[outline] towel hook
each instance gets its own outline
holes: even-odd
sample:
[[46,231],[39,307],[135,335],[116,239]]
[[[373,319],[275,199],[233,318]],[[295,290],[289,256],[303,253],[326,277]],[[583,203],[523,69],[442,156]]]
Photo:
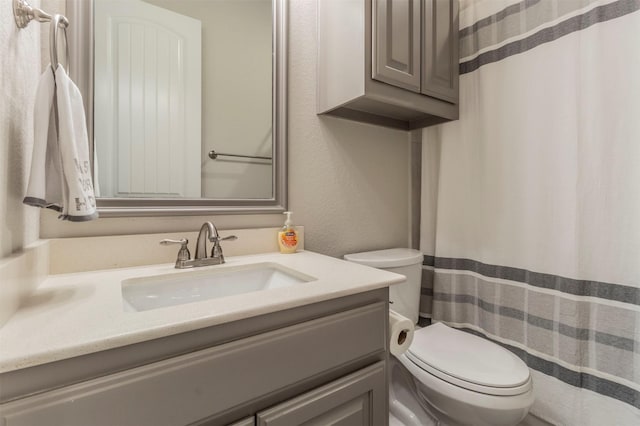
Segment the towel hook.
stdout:
[[[60,26],[62,26],[63,36],[64,34],[65,51],[66,55],[65,56],[67,67],[68,68],[70,60],[66,29],[68,25],[68,21],[66,19],[63,15],[56,14],[51,18],[50,35],[50,52],[51,66],[54,73],[58,65],[57,43],[58,35],[58,30]],[[66,20],[66,26],[64,23]]]
[[57,14],[51,15],[38,8],[32,7],[27,0],[13,0],[13,10],[16,24],[20,29],[24,28],[33,20],[40,22],[51,22],[50,33],[50,54],[51,66],[54,72],[57,67],[58,63],[57,47],[58,31],[60,27],[63,29],[64,36],[67,68],[69,65],[69,49],[67,39],[66,29],[69,25],[69,21],[65,16]]
[[[29,4],[27,0],[13,0],[13,11],[16,24],[20,29],[25,28],[32,20],[36,20],[38,22],[49,22],[53,19],[51,15],[38,8],[34,8]],[[69,26],[69,22],[66,17],[62,16],[60,22],[65,28]]]

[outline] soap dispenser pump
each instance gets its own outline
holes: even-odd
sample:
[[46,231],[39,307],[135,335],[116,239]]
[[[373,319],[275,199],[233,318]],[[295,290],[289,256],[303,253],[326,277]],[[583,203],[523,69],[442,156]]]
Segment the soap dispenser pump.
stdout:
[[295,228],[291,219],[292,212],[288,211],[283,213],[287,216],[285,223],[281,230],[278,234],[278,242],[281,253],[288,254],[295,253],[297,249],[298,243],[298,234]]

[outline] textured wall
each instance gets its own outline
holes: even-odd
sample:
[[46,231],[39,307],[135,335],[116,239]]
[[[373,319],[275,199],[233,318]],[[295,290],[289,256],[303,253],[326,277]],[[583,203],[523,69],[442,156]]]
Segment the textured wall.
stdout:
[[369,249],[408,245],[409,195],[409,135],[405,132],[316,115],[316,47],[317,37],[315,0],[290,1],[289,97],[290,103],[289,129],[290,133],[290,177],[289,188],[292,208],[305,226],[307,248],[334,255]]
[[[307,249],[338,257],[349,252],[396,246],[408,246],[409,231],[409,144],[408,133],[316,115],[316,0],[296,0],[289,2],[289,155],[289,208],[295,212],[295,222],[305,226],[305,245]],[[42,212],[42,237],[57,237],[179,231],[196,230],[203,220],[213,220],[221,228],[259,227],[280,226],[283,221],[283,215],[247,215],[204,217],[130,218],[101,219],[95,222],[73,224],[58,222],[51,212]]]
[[[23,205],[22,201],[26,187],[30,165],[33,130],[33,103],[40,70],[40,29],[38,24],[32,24],[20,31],[15,24],[11,1],[0,1],[0,97],[0,258],[21,249],[38,238],[39,225],[38,218],[39,213],[37,209]],[[39,0],[32,3],[39,4]]]

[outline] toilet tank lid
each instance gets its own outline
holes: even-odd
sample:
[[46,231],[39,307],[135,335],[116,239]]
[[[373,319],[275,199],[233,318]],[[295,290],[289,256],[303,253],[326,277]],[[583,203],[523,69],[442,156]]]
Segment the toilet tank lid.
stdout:
[[394,249],[389,249],[356,253],[344,255],[344,259],[353,262],[378,268],[382,268],[399,267],[423,263],[423,255],[419,250],[404,248],[392,248]]

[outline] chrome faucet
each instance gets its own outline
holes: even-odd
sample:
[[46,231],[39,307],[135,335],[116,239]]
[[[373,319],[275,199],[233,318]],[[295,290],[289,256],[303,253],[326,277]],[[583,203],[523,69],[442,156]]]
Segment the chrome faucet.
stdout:
[[210,222],[205,222],[201,227],[197,239],[196,246],[195,259],[200,259],[207,258],[206,245],[207,238],[211,242],[215,241],[211,238],[217,238],[218,236],[217,228]]
[[[232,241],[238,238],[234,235],[229,236],[222,238],[219,235],[217,229],[211,222],[205,222],[200,229],[197,240],[196,245],[195,257],[191,260],[188,248],[188,241],[185,237],[179,240],[166,239],[159,242],[163,245],[182,244],[176,259],[175,268],[182,269],[196,267],[222,264],[225,263],[224,257],[220,241]],[[211,255],[207,257],[207,240],[213,244],[211,251]]]

